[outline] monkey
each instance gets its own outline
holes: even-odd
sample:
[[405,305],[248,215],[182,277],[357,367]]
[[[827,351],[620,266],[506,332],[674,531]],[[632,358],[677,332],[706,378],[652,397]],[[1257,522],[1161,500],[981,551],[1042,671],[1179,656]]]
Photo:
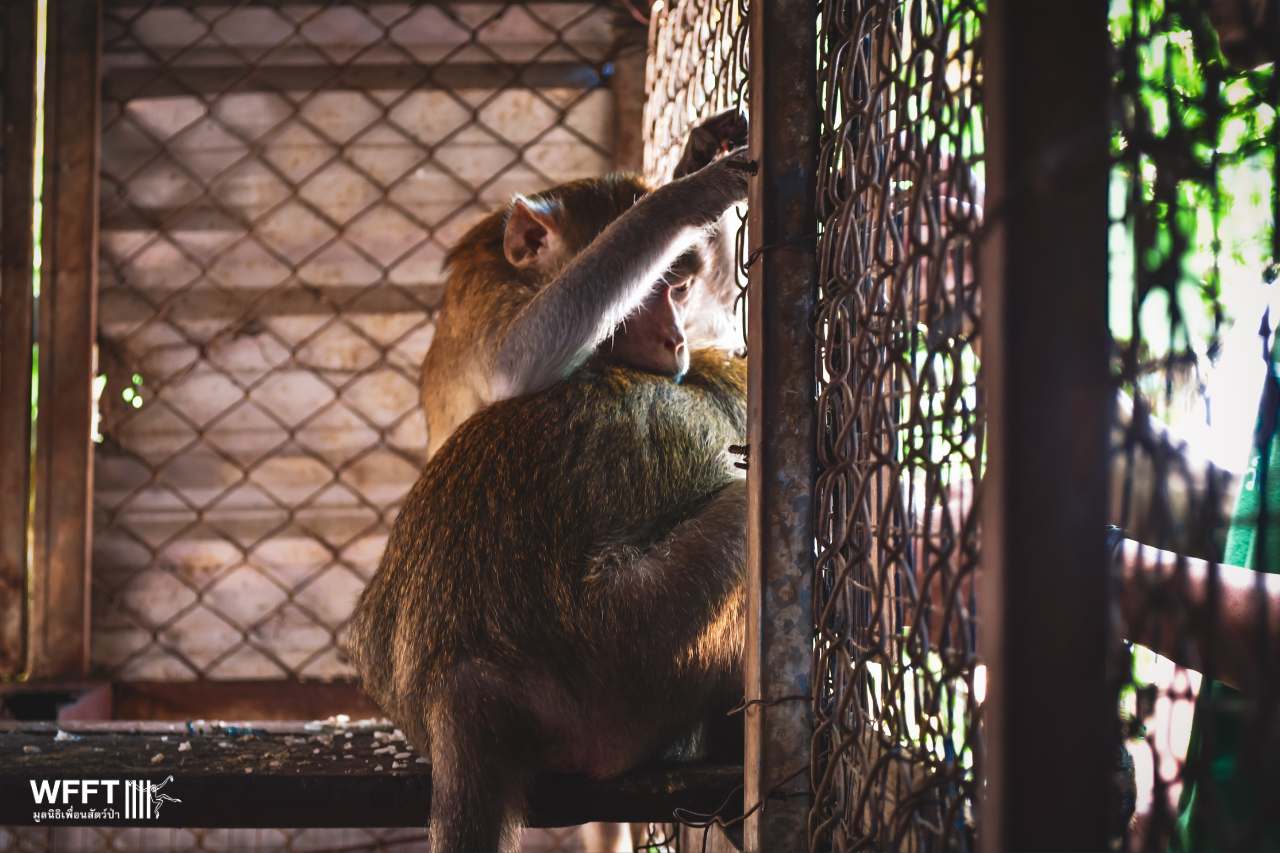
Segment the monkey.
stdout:
[[[514,841],[528,775],[539,768],[612,776],[644,760],[700,719],[712,696],[725,706],[740,697],[746,487],[725,452],[745,434],[744,367],[715,350],[691,357],[684,329],[692,298],[731,273],[717,220],[744,196],[749,166],[742,151],[700,168],[746,126],[737,116],[722,115],[694,131],[673,182],[655,192],[635,176],[618,175],[556,187],[481,220],[450,254],[451,280],[437,338],[424,366],[424,405],[437,415],[429,461],[401,510],[380,566],[351,619],[347,645],[367,691],[433,761],[432,845],[434,850],[507,849]],[[452,372],[468,380],[431,400],[431,378]],[[639,663],[631,656],[637,639],[655,638]],[[672,688],[691,701],[668,708]],[[634,306],[613,300],[620,288]],[[530,499],[549,512],[528,512]],[[494,317],[474,316],[491,305]]]
[[[617,346],[600,352],[572,376],[539,392],[490,404],[463,423],[427,463],[398,516],[379,569],[358,603],[347,642],[366,691],[431,761],[430,849],[436,853],[516,850],[527,785],[536,771],[579,773],[603,780],[642,764],[716,708],[725,709],[740,698],[745,632],[745,483],[726,452],[744,438],[746,426],[744,361],[717,349],[694,352],[680,381],[621,363]],[[643,316],[618,334],[649,339]],[[641,310],[664,313],[662,294]]]
[[732,324],[729,319],[734,293],[730,229],[723,226],[728,208],[742,198],[717,196],[716,189],[731,186],[715,173],[742,168],[742,152],[711,164],[718,153],[745,145],[747,124],[735,109],[706,119],[692,131],[670,184],[654,191],[632,174],[604,178],[614,193],[601,192],[593,181],[569,183],[534,195],[520,196],[473,227],[446,256],[447,283],[432,342],[422,366],[420,398],[427,421],[429,457],[469,415],[491,403],[541,389],[569,375],[652,291],[660,276],[677,277],[695,269],[702,279],[690,296],[688,339],[671,337],[669,342],[678,364],[692,346],[725,341]]

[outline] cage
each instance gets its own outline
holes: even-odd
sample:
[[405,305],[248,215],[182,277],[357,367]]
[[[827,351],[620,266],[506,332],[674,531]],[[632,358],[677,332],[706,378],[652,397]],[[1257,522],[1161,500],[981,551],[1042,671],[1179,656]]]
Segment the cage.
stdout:
[[[126,734],[162,757],[200,717],[289,720],[375,713],[352,687],[340,631],[424,455],[417,375],[441,295],[440,257],[474,217],[523,191],[622,166],[666,182],[691,127],[727,107],[747,112],[756,171],[738,237],[739,322],[749,362],[748,508],[742,766],[678,768],[660,780],[669,797],[638,806],[630,788],[548,784],[533,808],[549,825],[644,816],[637,849],[1261,849],[1276,839],[1276,610],[1268,484],[1277,410],[1268,288],[1278,269],[1280,5],[1271,0],[1122,0],[1038,6],[1003,0],[270,2],[266,0],[51,0],[10,4],[4,12],[3,323],[0,472],[0,670],[11,715],[149,720]],[[8,828],[0,849],[180,848],[391,849],[421,841],[422,808],[375,811],[365,829],[273,830],[342,820],[301,805],[237,831],[229,814],[204,808],[205,829],[165,830]],[[258,723],[229,773],[277,748],[280,773],[257,780],[261,798],[323,782],[328,747],[351,738],[364,752],[358,796],[389,799],[418,783],[374,771],[394,731],[337,718],[324,724]],[[18,771],[81,747],[53,742],[57,729],[5,723],[0,748]],[[528,849],[580,849],[580,836],[529,836]]]

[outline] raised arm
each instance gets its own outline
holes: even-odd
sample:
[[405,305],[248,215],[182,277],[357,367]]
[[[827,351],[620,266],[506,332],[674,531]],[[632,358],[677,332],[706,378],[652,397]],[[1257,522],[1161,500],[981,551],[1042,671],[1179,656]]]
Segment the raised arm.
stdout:
[[[643,301],[676,260],[702,240],[728,207],[745,198],[751,164],[741,150],[648,194],[605,228],[589,245],[568,260],[548,285],[543,286],[512,320],[498,340],[491,368],[489,400],[503,399],[538,390],[568,375]],[[525,269],[556,266],[568,223],[562,222],[563,212],[517,201],[507,222],[503,249],[512,265]]]

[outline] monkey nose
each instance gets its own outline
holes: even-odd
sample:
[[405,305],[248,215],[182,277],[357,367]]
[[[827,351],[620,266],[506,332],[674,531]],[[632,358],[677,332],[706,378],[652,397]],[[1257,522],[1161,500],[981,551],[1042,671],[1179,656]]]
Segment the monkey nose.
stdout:
[[664,341],[664,345],[667,350],[677,353],[681,350],[685,348],[686,344],[684,337],[680,336],[681,337],[667,337]]

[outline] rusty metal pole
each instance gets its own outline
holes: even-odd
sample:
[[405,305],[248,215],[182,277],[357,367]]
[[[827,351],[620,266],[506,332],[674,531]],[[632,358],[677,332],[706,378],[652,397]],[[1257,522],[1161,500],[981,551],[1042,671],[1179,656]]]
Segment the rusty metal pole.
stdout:
[[33,171],[34,167],[36,0],[11,0],[0,13],[4,18],[3,136],[2,195],[0,246],[0,347],[0,520],[0,678],[17,677],[26,667],[26,607],[28,506],[30,462],[33,307],[32,266]]
[[990,670],[985,705],[984,799],[978,831],[981,850],[1105,849],[1116,741],[1116,696],[1106,677],[1108,594],[1104,545],[1107,499],[1106,457],[1111,408],[1108,360],[1107,281],[1109,82],[1106,0],[1069,3],[992,0],[984,33],[987,124],[987,229],[980,255],[984,387],[988,395],[989,437],[983,513],[981,653]]
[[745,851],[768,853],[804,850],[810,801],[808,767],[813,723],[809,698],[814,630],[811,609],[814,552],[813,489],[816,467],[815,340],[812,329],[816,289],[816,180],[818,121],[815,5],[809,0],[752,3],[750,13],[750,92],[751,150],[760,167],[750,193],[749,246],[758,255],[750,270],[748,332],[750,355],[749,389],[748,630],[745,677],[748,706],[746,714],[745,806],[761,805],[745,822]]

